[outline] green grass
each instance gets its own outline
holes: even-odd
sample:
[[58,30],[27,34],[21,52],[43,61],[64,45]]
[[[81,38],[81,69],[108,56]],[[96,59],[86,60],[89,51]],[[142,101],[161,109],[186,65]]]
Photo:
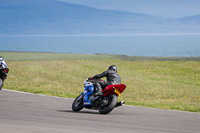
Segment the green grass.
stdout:
[[1,52],[0,50],[0,56],[5,56],[7,60],[12,61],[26,61],[31,60],[29,61],[47,60],[97,60],[112,59],[116,60],[133,61],[200,61],[200,57],[149,57],[135,56],[117,55],[103,55],[99,54],[95,55],[74,54],[67,54],[49,53],[42,53],[24,52]]
[[122,79],[122,83],[128,85],[120,100],[124,100],[127,104],[132,105],[157,108],[177,110],[196,112],[200,112],[200,62],[198,62],[199,58],[168,58],[169,62],[165,57],[132,57],[113,55],[88,55],[41,53],[29,53],[7,52],[0,52],[0,56],[4,56],[10,69],[7,80],[5,80],[4,88],[9,89],[42,94],[64,97],[74,98],[83,91],[83,81],[87,78],[102,72],[107,69],[109,65],[115,64],[118,68],[118,72]]

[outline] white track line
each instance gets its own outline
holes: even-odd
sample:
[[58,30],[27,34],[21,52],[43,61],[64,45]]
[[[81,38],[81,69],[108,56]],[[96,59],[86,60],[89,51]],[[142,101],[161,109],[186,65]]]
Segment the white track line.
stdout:
[[23,94],[36,95],[41,96],[50,97],[62,99],[69,99],[73,100],[73,98],[67,98],[55,96],[51,96],[42,94],[32,93],[19,91],[6,89],[2,89],[2,90],[7,91],[19,93]]

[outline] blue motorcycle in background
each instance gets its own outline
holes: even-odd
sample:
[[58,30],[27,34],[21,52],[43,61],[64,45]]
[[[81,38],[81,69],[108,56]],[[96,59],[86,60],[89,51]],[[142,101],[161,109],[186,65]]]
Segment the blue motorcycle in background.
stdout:
[[109,113],[116,107],[123,105],[124,103],[123,101],[119,102],[117,102],[118,100],[118,95],[119,97],[124,90],[125,90],[126,86],[127,85],[122,84],[110,85],[108,86],[104,89],[102,89],[103,96],[96,96],[94,95],[95,91],[94,84],[93,85],[93,80],[89,80],[87,78],[84,82],[84,92],[79,95],[74,101],[72,105],[72,110],[76,112],[79,111],[84,108],[88,109],[92,109],[99,110],[100,113],[103,114],[107,114]]

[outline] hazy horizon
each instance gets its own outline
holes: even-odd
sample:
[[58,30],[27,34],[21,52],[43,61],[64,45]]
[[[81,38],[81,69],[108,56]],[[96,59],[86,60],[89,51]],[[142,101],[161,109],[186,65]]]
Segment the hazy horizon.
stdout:
[[195,15],[200,14],[200,7],[199,9],[200,1],[198,0],[167,0],[169,1],[163,0],[149,0],[151,1],[143,0],[123,0],[125,1],[119,0],[100,0],[102,1],[96,0],[75,0],[77,1],[71,0],[57,0],[59,1],[68,2],[70,3],[83,5],[95,8],[102,9],[112,10],[125,11],[131,12],[140,13],[151,15],[160,16],[170,18],[177,18],[182,17],[191,16]]
[[[191,6],[195,7],[195,5],[184,5],[189,1],[183,0],[179,5],[180,0],[165,2],[162,3],[163,0],[158,1],[158,0],[145,1],[143,0],[132,0],[134,1],[127,0],[123,2],[119,0],[115,0],[115,2],[112,0],[104,1],[106,0],[99,1],[93,0],[92,2],[87,0],[77,1],[68,3],[69,0],[35,0],[31,1],[25,0],[0,0],[0,24],[1,26],[0,35],[64,35],[68,34],[75,35],[83,34],[90,35],[109,35],[118,34],[129,35],[162,34],[168,35],[169,34],[175,34],[199,35],[200,31],[200,14],[196,16],[192,16],[183,18],[170,18],[158,17],[156,13],[163,13],[170,8],[176,8],[176,10],[170,10],[170,12],[178,12],[184,7],[188,12],[196,8],[188,8]],[[126,11],[134,8],[135,13]],[[185,15],[188,13],[182,12],[180,12]],[[94,6],[99,4],[99,8]],[[93,5],[88,5],[87,2],[88,2]],[[121,3],[121,8],[118,7]],[[100,10],[100,7],[105,8]],[[82,1],[85,5],[81,4]],[[141,11],[137,10],[141,8]]]

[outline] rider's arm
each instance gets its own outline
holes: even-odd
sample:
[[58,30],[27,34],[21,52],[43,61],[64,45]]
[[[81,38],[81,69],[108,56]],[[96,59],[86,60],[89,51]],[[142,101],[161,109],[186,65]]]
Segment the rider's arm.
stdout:
[[95,75],[95,76],[91,78],[93,79],[99,79],[108,75],[108,71],[104,71],[103,73]]

